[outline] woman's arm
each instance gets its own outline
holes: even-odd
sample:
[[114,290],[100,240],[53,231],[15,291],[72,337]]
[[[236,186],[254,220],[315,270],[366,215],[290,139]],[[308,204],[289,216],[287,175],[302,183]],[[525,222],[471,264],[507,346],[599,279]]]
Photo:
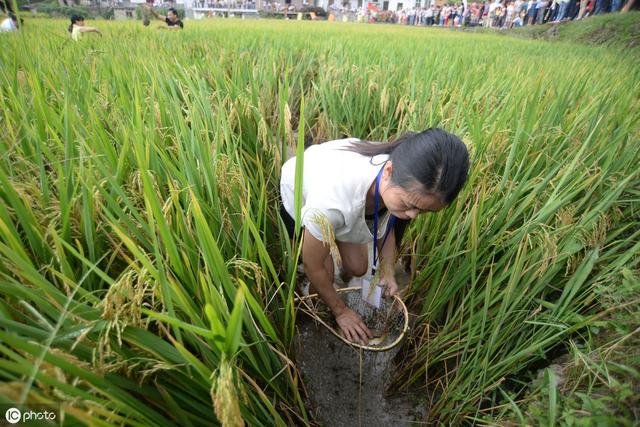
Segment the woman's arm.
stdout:
[[90,27],[82,26],[84,27],[80,27],[80,32],[92,32],[97,33],[101,35],[100,31],[96,28],[94,27]]
[[385,296],[392,296],[396,294],[398,290],[398,286],[395,277],[396,246],[394,228],[392,227],[382,248],[383,239],[378,239],[377,243],[380,254],[380,262],[379,267],[381,283],[385,284]]
[[332,311],[340,328],[346,339],[356,342],[368,343],[368,339],[372,337],[371,333],[360,317],[343,302],[338,296],[333,286],[333,276],[325,265],[325,260],[329,255],[329,247],[323,242],[315,238],[309,231],[305,229],[303,239],[302,256],[305,272],[312,285],[314,286],[319,296]]

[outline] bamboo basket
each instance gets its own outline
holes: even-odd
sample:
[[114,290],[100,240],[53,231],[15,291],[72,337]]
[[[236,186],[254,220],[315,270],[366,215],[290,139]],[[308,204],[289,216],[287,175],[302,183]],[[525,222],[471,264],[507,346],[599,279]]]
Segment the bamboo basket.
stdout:
[[389,299],[383,298],[381,308],[375,308],[361,299],[361,287],[349,287],[336,290],[338,296],[353,310],[362,317],[366,325],[374,333],[374,338],[366,345],[361,344],[347,340],[339,331],[333,315],[317,294],[311,294],[297,299],[300,309],[326,328],[347,345],[364,350],[378,352],[388,351],[399,345],[406,335],[409,325],[408,311],[403,301],[396,295]]

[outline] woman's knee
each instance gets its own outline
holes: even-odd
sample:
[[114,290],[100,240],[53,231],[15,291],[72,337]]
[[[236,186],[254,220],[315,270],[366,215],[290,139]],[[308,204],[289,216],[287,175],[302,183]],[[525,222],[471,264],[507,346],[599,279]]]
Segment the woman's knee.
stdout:
[[344,267],[345,271],[351,276],[355,276],[356,277],[365,275],[367,272],[367,268],[368,266],[366,260],[355,263],[351,264],[345,264]]
[[367,273],[368,265],[368,261],[366,248],[353,247],[346,251],[341,252],[343,264],[343,270],[350,276],[362,276]]

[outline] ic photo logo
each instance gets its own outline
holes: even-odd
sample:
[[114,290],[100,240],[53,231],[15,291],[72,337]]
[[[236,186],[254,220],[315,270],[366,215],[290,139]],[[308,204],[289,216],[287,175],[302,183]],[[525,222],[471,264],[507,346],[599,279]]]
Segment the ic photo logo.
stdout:
[[20,422],[22,415],[20,410],[16,408],[9,408],[5,413],[5,418],[8,423],[13,424]]
[[[56,420],[57,416],[55,411],[49,410],[43,410],[36,411],[24,408],[21,410],[15,407],[11,407],[5,411],[5,419],[8,424],[26,423],[36,421],[52,421]],[[47,407],[47,409],[52,409],[48,407]]]

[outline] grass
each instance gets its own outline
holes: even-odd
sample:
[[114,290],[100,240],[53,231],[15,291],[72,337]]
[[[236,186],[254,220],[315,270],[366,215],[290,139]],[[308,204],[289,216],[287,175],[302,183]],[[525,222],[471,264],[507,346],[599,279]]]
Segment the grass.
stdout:
[[[225,425],[294,425],[311,423],[304,404],[304,387],[292,356],[296,314],[293,296],[298,245],[291,246],[278,215],[279,170],[289,148],[302,150],[305,138],[320,141],[348,135],[381,141],[407,131],[439,126],[462,136],[472,152],[472,170],[463,194],[446,211],[421,218],[408,230],[402,251],[413,255],[414,275],[407,302],[420,316],[396,375],[396,387],[426,386],[437,389],[429,417],[445,423],[470,423],[500,414],[504,404],[521,399],[506,387],[510,377],[527,371],[558,346],[582,335],[599,320],[601,289],[638,266],[639,139],[638,94],[640,78],[635,61],[623,51],[575,44],[560,57],[551,55],[545,42],[396,26],[357,26],[322,22],[222,21],[190,22],[183,33],[160,32],[131,23],[98,23],[105,37],[85,36],[80,44],[69,41],[64,21],[33,20],[18,35],[2,35],[5,48],[0,55],[0,289],[0,373],[5,403],[59,402],[69,418],[89,424],[202,425],[214,419]],[[550,409],[548,415],[560,419],[562,412]],[[592,79],[615,72],[616,79]],[[555,388],[549,372],[547,391]]]
[[628,53],[638,58],[640,43],[640,12],[636,11],[625,13],[615,13],[592,16],[579,21],[571,21],[560,24],[551,24],[527,26],[500,33],[518,37],[577,43],[582,43],[594,46],[600,45],[618,49],[628,49]]
[[569,340],[565,355],[554,360],[547,371],[549,378],[543,376],[533,377],[527,385],[519,405],[505,406],[498,418],[502,425],[537,424],[554,425],[636,425],[640,419],[638,396],[640,396],[640,358],[637,350],[639,343],[638,287],[640,282],[631,270],[625,270],[614,286],[601,286],[598,290],[603,311],[601,318],[586,331],[590,339]]

